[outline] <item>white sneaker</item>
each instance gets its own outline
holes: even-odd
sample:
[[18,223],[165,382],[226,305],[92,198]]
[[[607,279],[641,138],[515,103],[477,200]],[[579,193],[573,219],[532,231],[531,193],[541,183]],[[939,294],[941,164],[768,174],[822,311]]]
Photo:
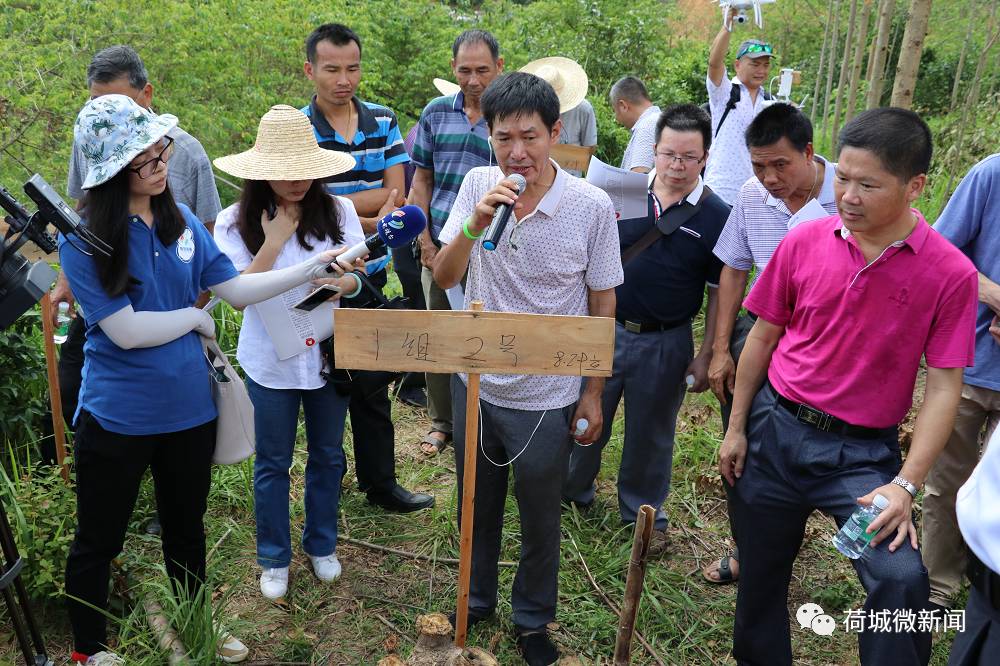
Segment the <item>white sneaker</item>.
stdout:
[[314,572],[318,579],[324,582],[331,582],[340,576],[342,572],[342,568],[335,552],[327,556],[321,557],[308,556],[312,563]]
[[86,666],[122,666],[126,663],[122,658],[112,652],[102,651],[88,657],[87,661],[85,662]]
[[283,597],[287,593],[289,570],[288,566],[280,568],[267,568],[263,570],[260,579],[260,588],[264,597],[271,600],[275,600]]
[[239,663],[245,660],[249,654],[249,650],[245,644],[228,632],[223,635],[217,649],[217,655],[224,663]]

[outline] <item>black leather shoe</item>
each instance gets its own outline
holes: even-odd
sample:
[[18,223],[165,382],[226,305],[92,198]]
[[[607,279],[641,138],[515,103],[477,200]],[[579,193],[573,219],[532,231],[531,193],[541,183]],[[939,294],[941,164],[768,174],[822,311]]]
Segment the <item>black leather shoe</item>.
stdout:
[[368,502],[389,511],[404,513],[414,512],[434,506],[435,498],[431,495],[423,493],[414,493],[407,490],[398,484],[389,492],[369,492],[367,496]]
[[544,629],[519,633],[517,637],[517,646],[524,660],[528,666],[553,666],[559,659],[559,652]]

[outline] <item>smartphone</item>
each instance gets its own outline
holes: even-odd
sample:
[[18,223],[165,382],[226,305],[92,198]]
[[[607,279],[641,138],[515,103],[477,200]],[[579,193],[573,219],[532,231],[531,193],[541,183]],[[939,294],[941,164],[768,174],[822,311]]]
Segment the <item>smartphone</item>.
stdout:
[[325,302],[335,294],[341,291],[339,287],[329,284],[324,284],[297,303],[293,308],[305,311],[312,311],[321,304]]

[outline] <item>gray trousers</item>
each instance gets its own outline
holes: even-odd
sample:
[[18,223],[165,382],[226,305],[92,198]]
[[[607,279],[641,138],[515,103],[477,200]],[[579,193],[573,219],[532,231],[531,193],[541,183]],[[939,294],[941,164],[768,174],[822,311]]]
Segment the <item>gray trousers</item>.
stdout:
[[669,492],[676,422],[686,391],[685,372],[694,356],[691,323],[661,332],[632,333],[616,322],[613,376],[607,380],[602,397],[604,427],[599,439],[589,447],[574,443],[563,494],[567,500],[586,505],[594,501],[595,480],[600,469],[602,452],[610,438],[616,412],[623,395],[625,402],[625,421],[623,449],[617,484],[620,514],[625,523],[635,522],[639,508],[645,503],[657,508],[655,528],[663,531],[668,525],[662,506]]
[[[730,508],[740,528],[736,535],[740,566],[734,633],[733,655],[741,666],[792,666],[788,605],[788,592],[793,563],[800,549],[808,517],[815,508],[833,517],[840,527],[857,507],[856,499],[891,481],[902,465],[896,433],[884,439],[865,440],[826,433],[801,422],[776,402],[776,392],[766,383],[754,398],[747,426],[748,449],[744,472],[730,494]],[[915,617],[928,608],[929,582],[919,551],[905,543],[893,553],[888,552],[890,537],[852,563],[868,595],[863,608],[866,618],[873,611],[888,610],[890,617],[898,610],[909,609]],[[875,631],[867,626],[858,635],[862,666],[927,665],[930,656],[931,632]]]
[[[453,433],[450,374],[426,373],[425,378],[426,386],[428,415],[432,422],[432,430],[449,434]],[[438,286],[434,281],[432,272],[425,267],[421,267],[421,281],[428,310],[451,310],[445,291]]]
[[[560,490],[565,474],[571,439],[569,424],[575,405],[543,412],[502,408],[481,400],[482,439],[477,459],[472,562],[469,604],[470,614],[487,615],[496,608],[498,593],[498,565],[508,481],[508,468],[513,467],[514,487],[520,522],[520,556],[512,590],[512,621],[520,629],[538,629],[555,620],[560,552]],[[454,444],[459,492],[458,519],[460,525],[465,436],[466,386],[456,374],[452,379],[452,399],[455,421]],[[497,464],[505,463],[523,450],[511,465],[497,466],[486,460],[486,455]],[[539,426],[526,449],[525,445],[539,421]]]

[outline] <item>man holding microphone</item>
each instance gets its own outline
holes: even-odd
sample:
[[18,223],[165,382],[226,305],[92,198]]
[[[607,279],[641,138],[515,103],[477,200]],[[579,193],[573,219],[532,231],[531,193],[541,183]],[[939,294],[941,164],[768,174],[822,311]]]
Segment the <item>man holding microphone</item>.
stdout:
[[[558,99],[550,84],[531,74],[519,72],[498,77],[483,94],[481,104],[499,166],[473,168],[464,179],[440,239],[442,246],[434,261],[433,278],[442,289],[456,285],[468,269],[466,305],[477,299],[490,311],[614,317],[616,287],[623,279],[614,209],[607,194],[584,181],[567,175],[548,155],[558,141],[561,128]],[[555,620],[560,550],[560,499],[570,451],[572,423],[585,418],[590,424],[578,441],[594,442],[602,429],[601,397],[604,378],[588,378],[581,394],[581,378],[566,376],[481,375],[482,454],[478,460],[469,614],[469,627],[493,614],[497,603],[497,580],[508,466],[514,469],[514,484],[520,515],[521,555],[512,593],[513,620],[524,659],[531,666],[555,663],[558,654],[546,632],[546,625]],[[464,377],[452,379],[456,462],[461,494],[466,393]],[[513,206],[511,218],[491,251],[480,241],[499,206]],[[523,177],[524,187],[517,192],[515,174]]]

